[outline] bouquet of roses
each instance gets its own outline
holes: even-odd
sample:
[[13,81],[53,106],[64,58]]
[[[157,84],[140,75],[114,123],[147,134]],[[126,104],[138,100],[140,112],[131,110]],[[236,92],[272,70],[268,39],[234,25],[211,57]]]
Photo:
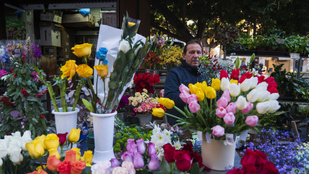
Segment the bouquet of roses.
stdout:
[[156,73],[153,77],[149,72],[148,72],[141,74],[137,74],[135,75],[133,81],[134,79],[135,89],[136,87],[136,92],[142,92],[144,88],[145,89],[148,91],[148,92],[153,94],[155,92],[153,87],[155,83],[159,83],[160,81],[159,77],[161,77],[157,74]]
[[162,51],[164,46],[165,46],[165,41],[163,37],[157,34],[149,41],[153,44],[152,45],[150,49],[145,58],[144,62],[146,67],[151,69],[155,69],[159,67],[156,66],[160,66],[162,60],[160,59],[160,55]]
[[166,113],[167,115],[178,119],[178,125],[182,125],[185,128],[201,131],[206,135],[206,139],[210,140],[211,137],[217,139],[228,139],[235,134],[239,134],[249,129],[257,129],[258,122],[263,119],[264,115],[271,114],[277,115],[280,113],[275,113],[280,107],[277,99],[279,96],[276,83],[272,77],[266,78],[263,76],[254,76],[252,73],[248,72],[244,74],[239,79],[239,69],[234,69],[230,75],[223,69],[220,74],[220,79],[212,79],[212,83],[208,86],[205,81],[203,83],[189,84],[188,87],[183,84],[179,86],[180,94],[180,98],[189,105],[183,111],[176,107],[173,101],[167,98],[161,98],[157,101],[169,109],[174,108],[184,115],[182,118]]

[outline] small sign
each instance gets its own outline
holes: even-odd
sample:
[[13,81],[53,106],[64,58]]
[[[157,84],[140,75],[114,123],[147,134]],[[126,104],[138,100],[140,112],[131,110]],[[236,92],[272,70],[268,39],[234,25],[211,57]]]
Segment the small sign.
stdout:
[[297,61],[300,57],[300,53],[290,53],[290,58],[295,59],[297,59]]

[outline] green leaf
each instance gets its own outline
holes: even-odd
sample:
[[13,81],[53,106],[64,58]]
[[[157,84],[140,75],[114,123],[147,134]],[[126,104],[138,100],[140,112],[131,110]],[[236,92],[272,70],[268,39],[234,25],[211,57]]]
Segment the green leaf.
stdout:
[[255,54],[254,52],[251,56],[250,60],[250,64],[252,64],[252,63],[255,59]]
[[239,69],[240,67],[240,58],[238,56],[235,61],[235,69]]
[[170,166],[166,160],[165,159],[164,157],[160,164],[161,169],[162,173],[163,174],[170,174],[171,172]]
[[199,174],[199,167],[198,162],[195,162],[192,166],[190,173],[191,174]]
[[84,98],[82,99],[83,103],[89,111],[94,112],[94,109],[91,103],[85,99]]
[[36,118],[32,118],[32,121],[36,123],[38,123],[38,120]]
[[86,167],[82,172],[82,174],[87,174],[91,173],[91,167],[87,166]]

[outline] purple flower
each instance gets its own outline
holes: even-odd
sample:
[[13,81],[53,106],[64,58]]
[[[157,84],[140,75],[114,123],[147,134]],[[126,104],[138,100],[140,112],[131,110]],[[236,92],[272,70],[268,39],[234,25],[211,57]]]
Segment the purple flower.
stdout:
[[150,161],[148,165],[148,168],[152,171],[158,170],[160,166],[158,157],[156,156],[158,155],[151,155],[151,157]]
[[156,151],[155,144],[151,142],[149,143],[148,144],[148,154],[151,155],[151,156],[156,154]]
[[125,152],[121,155],[121,159],[124,161],[134,162],[133,161],[133,153],[131,152],[127,151]]
[[129,95],[123,95],[118,105],[117,110],[118,111],[120,109],[124,109],[125,105],[128,105],[129,104],[129,100],[127,99],[131,96]]
[[144,167],[144,161],[142,155],[140,153],[136,152],[135,154],[134,152],[133,158],[133,162],[135,170],[136,169]]
[[127,151],[134,153],[137,152],[137,146],[134,141],[134,139],[128,139],[127,142],[127,146],[126,147]]
[[111,166],[112,168],[120,166],[121,163],[115,158],[113,158],[109,161],[111,162]]
[[2,69],[0,71],[0,77],[1,77],[8,74],[7,71],[6,71]]
[[146,149],[144,140],[142,138],[136,141],[137,145],[137,150],[140,154],[144,154],[144,153]]

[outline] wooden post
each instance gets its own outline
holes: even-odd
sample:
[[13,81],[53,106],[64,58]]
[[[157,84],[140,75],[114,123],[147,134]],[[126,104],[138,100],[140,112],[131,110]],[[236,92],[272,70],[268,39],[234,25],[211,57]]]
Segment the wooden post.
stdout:
[[299,133],[297,129],[297,126],[295,121],[291,121],[291,123],[292,129],[295,135],[295,137],[299,137]]

